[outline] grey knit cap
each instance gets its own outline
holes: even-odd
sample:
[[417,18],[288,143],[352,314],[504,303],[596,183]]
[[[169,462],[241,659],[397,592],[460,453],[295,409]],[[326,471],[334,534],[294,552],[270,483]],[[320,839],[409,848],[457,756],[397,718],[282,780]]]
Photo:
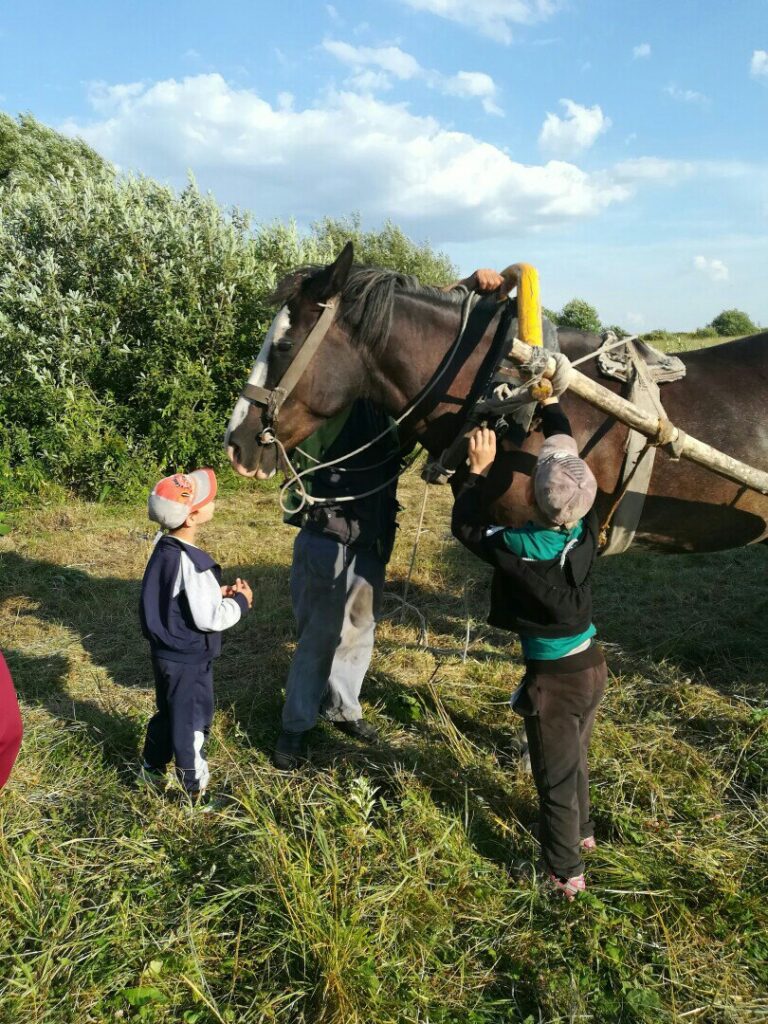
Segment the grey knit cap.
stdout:
[[594,503],[597,491],[597,483],[591,470],[579,456],[576,441],[570,435],[556,434],[545,440],[538,456],[534,478],[534,492],[537,506],[550,523],[561,525],[579,520],[588,512]]

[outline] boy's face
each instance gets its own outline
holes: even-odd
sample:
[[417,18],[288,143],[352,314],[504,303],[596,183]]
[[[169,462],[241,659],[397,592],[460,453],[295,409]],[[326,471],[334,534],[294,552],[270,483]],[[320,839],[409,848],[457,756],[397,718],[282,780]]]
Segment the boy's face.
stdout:
[[208,522],[213,518],[215,510],[215,500],[200,508],[191,512],[187,519],[187,525],[201,526]]

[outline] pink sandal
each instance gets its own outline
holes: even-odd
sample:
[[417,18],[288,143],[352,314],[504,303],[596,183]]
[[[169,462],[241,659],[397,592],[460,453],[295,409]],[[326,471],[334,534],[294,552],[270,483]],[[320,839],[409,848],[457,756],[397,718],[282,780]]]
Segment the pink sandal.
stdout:
[[557,876],[549,869],[547,873],[549,883],[558,891],[562,893],[569,902],[573,901],[578,895],[586,890],[586,886],[585,879],[583,874],[566,879],[562,879]]

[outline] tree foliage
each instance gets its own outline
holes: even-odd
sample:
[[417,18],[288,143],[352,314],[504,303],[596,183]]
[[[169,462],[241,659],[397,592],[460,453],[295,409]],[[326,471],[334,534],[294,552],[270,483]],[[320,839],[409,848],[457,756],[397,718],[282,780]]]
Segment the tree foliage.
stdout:
[[[328,262],[350,236],[356,244],[358,260],[405,270],[430,283],[446,283],[457,276],[448,259],[412,242],[393,224],[373,233],[363,231],[358,220],[325,220],[304,235],[292,224],[272,224],[253,229],[246,216],[236,211],[227,215],[192,183],[179,195],[147,178],[116,179],[86,153],[82,163],[62,168],[56,176],[42,174],[33,187],[0,188],[0,498],[55,482],[91,498],[145,486],[149,473],[223,464],[222,439],[226,421],[274,311],[267,301],[280,275],[297,264]],[[71,143],[62,139],[63,153]]]
[[112,166],[81,140],[68,138],[42,124],[30,115],[20,115],[17,120],[0,111],[0,187],[27,186],[42,183],[52,177],[63,177],[68,174],[85,175],[113,175]]
[[758,329],[746,312],[736,309],[728,309],[723,311],[714,318],[709,326],[715,329],[718,335],[722,337],[742,336],[754,333]]
[[558,317],[558,325],[562,327],[585,331],[593,333],[599,333],[601,329],[600,320],[596,309],[583,299],[575,298],[564,305]]

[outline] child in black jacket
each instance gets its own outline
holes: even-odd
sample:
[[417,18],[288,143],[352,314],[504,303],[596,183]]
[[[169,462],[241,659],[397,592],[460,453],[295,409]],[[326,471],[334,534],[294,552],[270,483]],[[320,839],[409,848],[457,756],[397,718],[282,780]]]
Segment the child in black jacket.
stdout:
[[598,489],[593,474],[579,456],[569,423],[554,397],[541,404],[544,441],[530,485],[539,520],[517,530],[489,525],[481,512],[480,486],[496,454],[495,433],[483,427],[470,438],[470,473],[454,504],[452,532],[465,546],[494,567],[489,623],[519,633],[526,666],[524,681],[512,698],[513,709],[524,717],[533,774],[540,801],[540,838],[544,864],[550,880],[569,900],[585,889],[582,851],[596,846],[589,807],[587,754],[597,707],[605,689],[607,671],[602,651],[594,642],[590,576],[597,550],[597,520],[592,506]]

